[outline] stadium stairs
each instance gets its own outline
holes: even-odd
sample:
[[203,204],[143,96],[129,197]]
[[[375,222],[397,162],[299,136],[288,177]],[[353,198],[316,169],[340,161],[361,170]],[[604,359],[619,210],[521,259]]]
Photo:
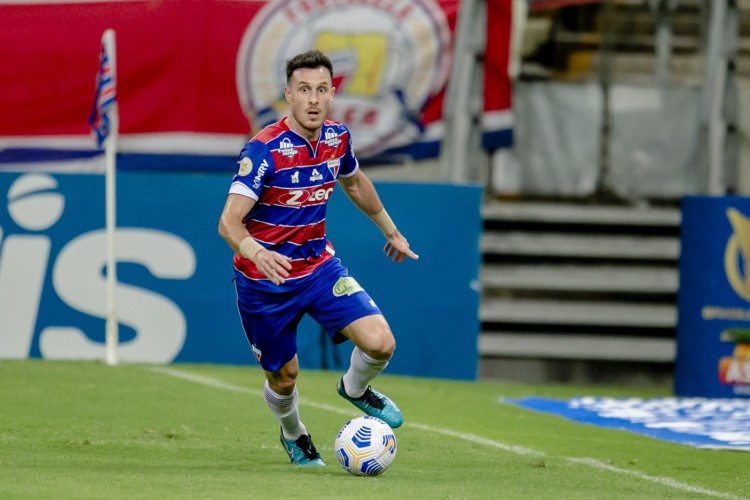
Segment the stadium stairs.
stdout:
[[593,383],[615,383],[629,385],[670,385],[676,350],[676,309],[680,213],[678,208],[650,208],[578,204],[487,201],[482,210],[484,230],[481,242],[483,261],[480,273],[482,296],[480,310],[481,332],[478,344],[480,356],[480,378],[504,379],[528,383],[555,382]]

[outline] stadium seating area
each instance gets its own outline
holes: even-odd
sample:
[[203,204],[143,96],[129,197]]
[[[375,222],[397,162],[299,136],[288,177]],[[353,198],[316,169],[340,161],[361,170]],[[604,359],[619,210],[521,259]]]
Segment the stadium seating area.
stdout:
[[[669,384],[675,361],[680,220],[679,197],[667,195],[657,200],[625,200],[600,191],[582,199],[559,195],[537,199],[525,192],[513,199],[491,198],[484,205],[483,267],[481,273],[483,296],[480,317],[482,328],[479,344],[481,376],[535,381],[618,382],[633,384]],[[599,82],[604,63],[609,64],[611,83],[653,86],[658,64],[656,3],[645,0],[619,0],[530,10],[522,51],[523,61],[516,89],[538,81],[569,83]],[[695,86],[704,82],[708,2],[697,0],[674,1],[667,18],[671,30],[670,85]],[[750,77],[750,2],[737,2],[739,30],[736,76],[741,79]]]
[[[598,80],[604,49],[611,49],[613,80],[623,82],[653,81],[657,60],[657,17],[654,6],[658,2],[647,0],[615,0],[602,5],[612,5],[609,14],[599,2],[553,9],[530,10],[524,45],[524,61],[521,74],[522,79],[552,79],[560,81]],[[673,82],[688,83],[702,82],[704,76],[704,57],[709,2],[701,0],[677,0],[668,15],[668,24],[672,32],[671,43],[672,48],[671,61]],[[737,1],[739,29],[737,71],[739,77],[750,77],[750,1]]]

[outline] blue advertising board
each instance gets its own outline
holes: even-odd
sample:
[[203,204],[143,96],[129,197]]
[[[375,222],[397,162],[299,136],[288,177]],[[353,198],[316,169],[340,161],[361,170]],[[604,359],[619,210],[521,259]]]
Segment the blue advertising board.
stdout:
[[684,198],[682,206],[681,247],[679,270],[677,349],[674,386],[676,395],[720,398],[750,397],[750,198],[693,196]]
[[[218,222],[232,175],[121,172],[118,176],[115,251],[118,281],[115,293],[120,337],[118,359],[124,362],[170,363],[183,362],[250,364],[256,363],[240,326],[232,277],[232,251],[217,234]],[[340,192],[331,197],[327,219],[328,235],[342,261],[382,309],[396,336],[398,348],[387,373],[459,379],[475,379],[477,370],[479,236],[481,228],[479,187],[450,185],[376,182],[385,205],[421,259],[394,265],[382,252],[385,241],[378,229]],[[74,174],[0,173],[0,359],[46,358],[51,359],[104,360],[106,253],[104,178],[100,175]],[[300,326],[298,340],[302,368],[346,369],[352,344],[331,347],[314,321],[305,319]]]

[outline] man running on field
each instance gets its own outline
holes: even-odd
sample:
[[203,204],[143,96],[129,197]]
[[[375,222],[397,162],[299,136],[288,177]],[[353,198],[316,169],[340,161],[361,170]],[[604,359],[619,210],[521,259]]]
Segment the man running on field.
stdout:
[[380,418],[395,428],[403,423],[402,413],[393,401],[370,387],[369,383],[384,370],[395,350],[395,338],[377,305],[342,265],[326,235],[325,227],[327,202],[337,182],[357,208],[370,217],[387,239],[384,250],[388,258],[399,263],[407,258],[418,259],[385,210],[371,181],[361,170],[352,149],[350,132],[343,124],[326,120],[334,95],[332,63],[323,53],[313,50],[296,56],[287,62],[285,96],[291,108],[288,116],[265,128],[248,142],[240,153],[237,172],[233,179],[219,223],[219,233],[235,252],[234,269],[238,308],[242,325],[256,358],[265,372],[264,399],[282,427],[280,439],[292,463],[301,466],[325,466],[299,416],[297,391],[295,381],[299,371],[295,330],[304,314],[308,314],[326,330],[333,343],[351,340],[354,345],[349,369],[338,382],[337,393],[369,415]]

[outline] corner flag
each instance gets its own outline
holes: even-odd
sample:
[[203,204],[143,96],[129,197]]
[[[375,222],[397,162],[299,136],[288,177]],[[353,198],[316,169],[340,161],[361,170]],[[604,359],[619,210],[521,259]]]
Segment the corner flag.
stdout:
[[[96,79],[96,84],[95,88],[96,92],[93,107],[89,119],[89,124],[91,128],[91,132],[96,141],[98,146],[101,148],[110,133],[110,120],[109,113],[116,103],[116,78],[114,66],[113,42],[114,34],[111,30],[107,30],[102,38],[99,60],[99,67]],[[112,43],[109,43],[108,37],[112,39]]]

